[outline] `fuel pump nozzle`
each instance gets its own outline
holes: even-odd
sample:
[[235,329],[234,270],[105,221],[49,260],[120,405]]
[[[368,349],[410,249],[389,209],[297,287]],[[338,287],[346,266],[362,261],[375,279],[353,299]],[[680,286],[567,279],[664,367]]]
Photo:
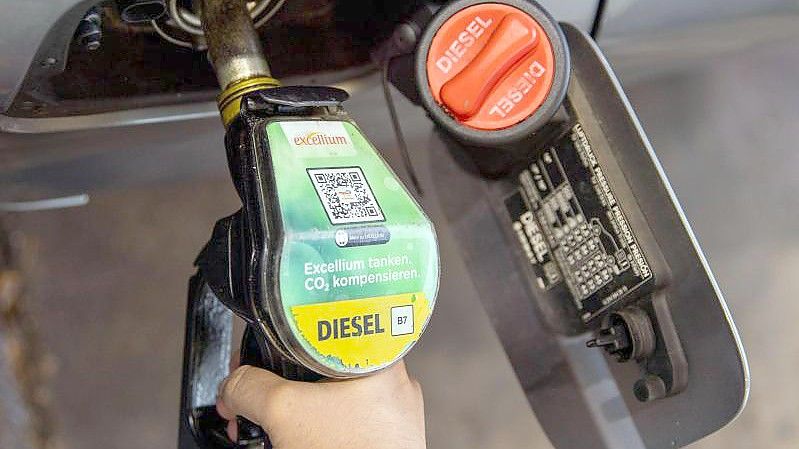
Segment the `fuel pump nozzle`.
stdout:
[[202,23],[208,46],[208,55],[215,72],[222,91],[217,99],[223,122],[226,126],[233,120],[240,104],[241,97],[246,93],[278,86],[280,85],[279,81],[271,77],[270,67],[264,55],[262,45],[243,0],[203,0]]
[[243,0],[204,0],[202,18],[211,61],[222,89],[217,102],[226,131],[225,144],[231,176],[243,208],[217,222],[211,238],[195,261],[197,273],[190,281],[186,326],[179,449],[270,446],[261,428],[239,418],[239,442],[230,442],[214,406],[218,384],[228,375],[234,313],[247,324],[241,347],[241,363],[257,366],[294,380],[313,381],[323,377],[341,379],[364,376],[389,366],[404,356],[418,340],[431,315],[438,290],[438,248],[433,226],[418,204],[341,106],[348,96],[344,90],[319,86],[282,86],[272,76]]

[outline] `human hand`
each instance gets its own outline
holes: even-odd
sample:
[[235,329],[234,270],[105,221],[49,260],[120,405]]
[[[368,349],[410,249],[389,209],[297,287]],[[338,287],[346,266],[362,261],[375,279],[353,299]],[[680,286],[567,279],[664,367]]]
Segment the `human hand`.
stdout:
[[261,426],[268,435],[275,449],[331,449],[348,448],[371,449],[422,449],[426,448],[423,400],[420,384],[408,375],[403,361],[395,365],[375,374],[361,378],[340,381],[300,382],[287,380],[269,371],[250,366],[241,366],[231,373],[221,386],[217,406],[218,413],[228,421],[228,435],[235,441],[235,416],[242,416]]

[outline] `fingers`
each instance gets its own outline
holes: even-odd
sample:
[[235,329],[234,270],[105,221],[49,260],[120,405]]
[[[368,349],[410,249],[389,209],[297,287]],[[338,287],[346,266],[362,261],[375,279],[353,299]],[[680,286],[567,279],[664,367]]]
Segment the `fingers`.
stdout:
[[[405,447],[424,448],[424,421],[423,398],[419,383],[408,374],[404,363],[400,362],[372,375],[355,379],[312,383],[291,381],[265,370],[250,366],[243,366],[233,371],[220,387],[217,409],[222,417],[228,420],[227,433],[235,442],[236,432],[236,416],[242,416],[264,428],[275,447],[282,447],[291,442],[307,448],[350,447]],[[394,442],[389,446],[376,443],[384,440]],[[397,442],[409,443],[397,446]]]
[[284,417],[293,413],[307,414],[317,409],[323,409],[342,396],[353,398],[363,397],[363,403],[371,402],[367,399],[387,395],[406,398],[418,397],[421,406],[421,389],[419,383],[409,375],[402,360],[392,366],[372,375],[352,380],[309,383],[289,381],[267,370],[245,365],[234,370],[221,384],[217,402],[217,412],[226,420],[235,422],[235,416],[242,416],[263,427],[267,430],[274,425],[280,425]]
[[229,420],[226,427],[226,432],[228,437],[232,442],[236,442],[237,440],[237,436],[238,432],[237,428],[237,424],[236,420]]
[[233,371],[222,383],[217,402],[217,409],[221,416],[232,421],[237,415],[242,416],[262,426],[267,428],[268,415],[273,398],[281,387],[291,382],[268,371],[250,366],[244,365]]
[[[216,403],[216,409],[219,415],[226,420],[230,420],[235,418],[235,414],[230,411],[220,399],[219,394]],[[221,393],[221,387],[220,390]]]

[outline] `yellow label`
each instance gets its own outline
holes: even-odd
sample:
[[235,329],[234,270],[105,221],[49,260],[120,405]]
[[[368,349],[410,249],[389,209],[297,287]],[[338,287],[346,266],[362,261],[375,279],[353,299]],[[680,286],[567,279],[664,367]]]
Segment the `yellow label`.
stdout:
[[304,339],[323,356],[338,358],[344,366],[366,368],[389,363],[401,355],[408,346],[417,340],[430,312],[428,302],[423,293],[414,293],[294,306],[291,310],[298,328]]

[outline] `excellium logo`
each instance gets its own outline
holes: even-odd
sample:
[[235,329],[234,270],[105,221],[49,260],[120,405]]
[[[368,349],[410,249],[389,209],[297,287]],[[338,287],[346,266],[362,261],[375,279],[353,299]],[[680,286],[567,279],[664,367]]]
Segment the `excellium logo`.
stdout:
[[302,150],[298,156],[305,157],[344,156],[353,155],[356,151],[349,133],[343,122],[335,121],[289,121],[279,123],[291,147],[296,150]]
[[348,145],[349,143],[348,139],[342,135],[329,135],[321,132],[313,131],[305,135],[295,136],[293,141],[295,145],[301,146],[304,145]]

